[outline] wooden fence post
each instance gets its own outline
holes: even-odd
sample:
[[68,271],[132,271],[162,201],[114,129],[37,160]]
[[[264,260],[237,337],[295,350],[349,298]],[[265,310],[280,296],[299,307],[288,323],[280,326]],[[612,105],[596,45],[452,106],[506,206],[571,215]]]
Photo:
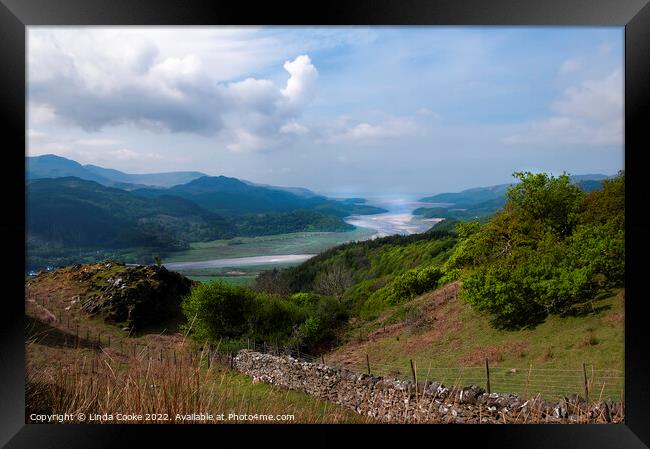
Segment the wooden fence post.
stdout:
[[583,361],[582,368],[583,366],[583,375],[584,389],[585,399],[587,403],[589,402],[589,398],[588,383],[586,371],[586,365]]
[[415,390],[416,404],[418,399],[417,381],[416,366],[412,359],[410,359],[410,363],[413,379]]
[[488,394],[491,393],[490,373],[489,369],[489,365],[488,358],[485,358],[486,379],[486,385]]
[[368,374],[370,375],[371,373],[370,365],[369,361],[369,357],[367,353],[366,353],[367,369]]
[[321,356],[321,363],[324,365],[325,364],[324,359],[324,357],[322,353]]
[[416,381],[416,375],[413,361],[414,360],[410,359],[410,366],[412,374],[413,380],[415,383]]

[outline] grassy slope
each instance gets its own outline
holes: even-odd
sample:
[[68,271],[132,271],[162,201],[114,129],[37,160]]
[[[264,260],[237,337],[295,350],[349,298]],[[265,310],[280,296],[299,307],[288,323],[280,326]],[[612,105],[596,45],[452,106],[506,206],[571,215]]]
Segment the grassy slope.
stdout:
[[555,397],[559,394],[582,393],[582,362],[586,363],[587,373],[593,393],[598,397],[604,381],[603,397],[620,398],[622,394],[624,359],[623,315],[624,311],[624,290],[612,292],[612,295],[594,302],[595,313],[577,317],[550,317],[535,329],[514,331],[497,330],[490,325],[489,317],[476,312],[455,296],[454,285],[424,295],[406,304],[392,308],[372,322],[357,322],[347,335],[347,342],[333,352],[325,356],[328,361],[362,370],[366,370],[366,353],[369,358],[373,372],[411,378],[410,359],[415,361],[419,377],[447,382],[474,383],[485,387],[485,358],[490,359],[492,391],[532,394],[538,392],[544,396]]
[[[366,422],[365,418],[343,408],[298,392],[279,389],[263,384],[254,384],[249,378],[215,364],[207,369],[205,357],[200,365],[196,364],[198,354],[188,339],[176,331],[153,329],[136,337],[128,337],[124,331],[97,318],[89,317],[70,301],[80,292],[81,287],[72,283],[67,275],[48,274],[29,281],[26,291],[26,376],[30,384],[47,384],[64,385],[67,390],[81,392],[65,398],[88,398],[88,392],[95,387],[91,396],[98,395],[99,403],[90,407],[97,412],[182,412],[197,412],[251,414],[295,414],[295,422],[321,423],[344,422]],[[191,384],[197,366],[200,374],[201,403],[210,409],[193,407],[189,397],[162,400],[162,393],[150,392],[146,388],[149,383],[162,385],[171,390],[180,385]],[[120,395],[113,391],[112,396],[107,394],[108,387],[118,389],[131,384],[130,394]],[[68,405],[53,411],[64,413],[73,409],[79,411],[84,407],[71,401]],[[138,401],[146,401],[148,410],[126,409]],[[143,383],[145,395],[136,397],[134,385]],[[119,404],[121,410],[110,410],[110,404]],[[99,334],[102,348],[94,347]],[[156,362],[163,351],[165,363]],[[173,353],[177,357],[178,365],[171,363]],[[77,325],[80,344],[76,343]],[[195,361],[192,366],[190,353]],[[47,392],[55,391],[50,387]]]

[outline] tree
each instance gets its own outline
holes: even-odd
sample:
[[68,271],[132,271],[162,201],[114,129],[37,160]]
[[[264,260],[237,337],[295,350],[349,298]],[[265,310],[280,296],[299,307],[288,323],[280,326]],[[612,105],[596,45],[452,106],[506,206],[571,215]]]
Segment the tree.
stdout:
[[518,215],[524,225],[528,222],[538,222],[562,236],[570,235],[577,221],[577,215],[585,193],[571,182],[570,177],[565,173],[556,178],[543,173],[534,174],[530,172],[515,172],[514,177],[518,178],[521,182],[510,187],[506,193],[507,202],[513,210],[513,214]]
[[492,313],[496,326],[511,328],[537,325],[547,314],[563,314],[594,297],[599,290],[608,286],[621,285],[624,277],[624,179],[622,174],[612,180],[606,180],[602,189],[586,194],[573,184],[567,174],[555,178],[544,174],[521,172],[513,174],[522,181],[508,189],[505,207],[492,217],[487,224],[479,228],[468,225],[458,231],[462,239],[444,268],[464,268],[461,296],[478,309]]
[[242,287],[230,286],[221,282],[210,282],[212,283],[201,284],[191,290],[191,294],[182,301],[182,308],[191,329],[197,339],[202,341],[209,340],[215,342],[222,338],[236,338],[245,334],[248,330],[248,320],[255,305],[256,296],[252,290]]
[[314,281],[314,290],[324,295],[331,296],[337,299],[341,303],[344,292],[353,284],[353,279],[351,273],[339,264],[335,264],[324,272],[318,275],[317,276]]

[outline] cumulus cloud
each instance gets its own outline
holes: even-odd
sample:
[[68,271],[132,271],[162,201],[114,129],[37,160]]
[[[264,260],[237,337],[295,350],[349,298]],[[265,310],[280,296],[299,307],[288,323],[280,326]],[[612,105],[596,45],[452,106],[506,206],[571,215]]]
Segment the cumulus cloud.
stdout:
[[226,147],[236,151],[261,150],[281,143],[291,136],[304,134],[305,127],[296,123],[299,117],[314,97],[318,72],[307,54],[285,62],[283,67],[290,74],[285,86],[277,86],[271,80],[251,78],[228,82],[214,78],[212,64],[204,65],[202,55],[191,52],[167,55],[148,35],[132,34],[89,33],[73,41],[61,34],[29,32],[29,81],[28,92],[30,119],[33,124],[54,123],[77,127],[93,133],[109,126],[130,125],[158,132],[182,132],[218,137]]
[[286,61],[283,68],[291,75],[286,86],[282,91],[282,95],[286,98],[290,106],[296,108],[302,107],[308,103],[313,99],[316,81],[318,74],[316,69],[311,62],[310,57],[306,55],[302,55],[297,57],[294,61]]
[[533,122],[524,125],[515,133],[502,140],[507,144],[536,144],[561,145],[565,144],[580,145],[614,145],[623,143],[623,84],[622,73],[619,69],[602,78],[586,80],[565,89],[561,96],[551,103],[552,116],[547,119]]
[[573,117],[599,121],[604,121],[621,117],[623,109],[623,87],[622,72],[618,70],[601,79],[583,81],[577,86],[568,87],[560,98],[553,103],[553,108],[560,116]]

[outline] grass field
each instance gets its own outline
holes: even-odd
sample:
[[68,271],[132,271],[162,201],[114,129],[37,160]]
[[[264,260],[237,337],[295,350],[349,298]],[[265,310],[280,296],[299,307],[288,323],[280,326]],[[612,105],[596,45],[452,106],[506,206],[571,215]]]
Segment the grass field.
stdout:
[[358,228],[353,231],[345,232],[305,232],[255,237],[239,237],[231,239],[191,243],[191,249],[173,253],[164,258],[163,263],[209,260],[213,259],[292,254],[316,254],[339,244],[357,240],[366,240],[376,232],[365,228]]
[[411,379],[410,359],[415,362],[419,378],[466,385],[472,383],[486,387],[485,358],[489,361],[492,391],[529,395],[538,393],[551,399],[563,394],[583,393],[585,372],[589,385],[590,397],[597,400],[600,396],[620,400],[623,396],[624,344],[624,290],[619,290],[592,302],[582,316],[550,317],[536,328],[514,331],[498,330],[490,325],[489,317],[475,311],[455,296],[455,292],[440,291],[429,293],[407,304],[395,307],[370,323],[359,322],[348,334],[346,343],[325,357],[329,362],[361,371],[367,369],[367,356],[373,373]]
[[217,281],[236,286],[245,286],[249,285],[254,281],[256,277],[255,275],[237,276],[211,276],[186,276],[192,279],[204,283],[208,283]]
[[239,267],[199,268],[195,268],[184,270],[175,270],[189,278],[200,282],[207,283],[214,281],[221,281],[231,285],[240,285],[238,286],[250,285],[261,271],[275,269],[280,269],[298,265],[296,264],[272,264],[268,265],[245,266]]

